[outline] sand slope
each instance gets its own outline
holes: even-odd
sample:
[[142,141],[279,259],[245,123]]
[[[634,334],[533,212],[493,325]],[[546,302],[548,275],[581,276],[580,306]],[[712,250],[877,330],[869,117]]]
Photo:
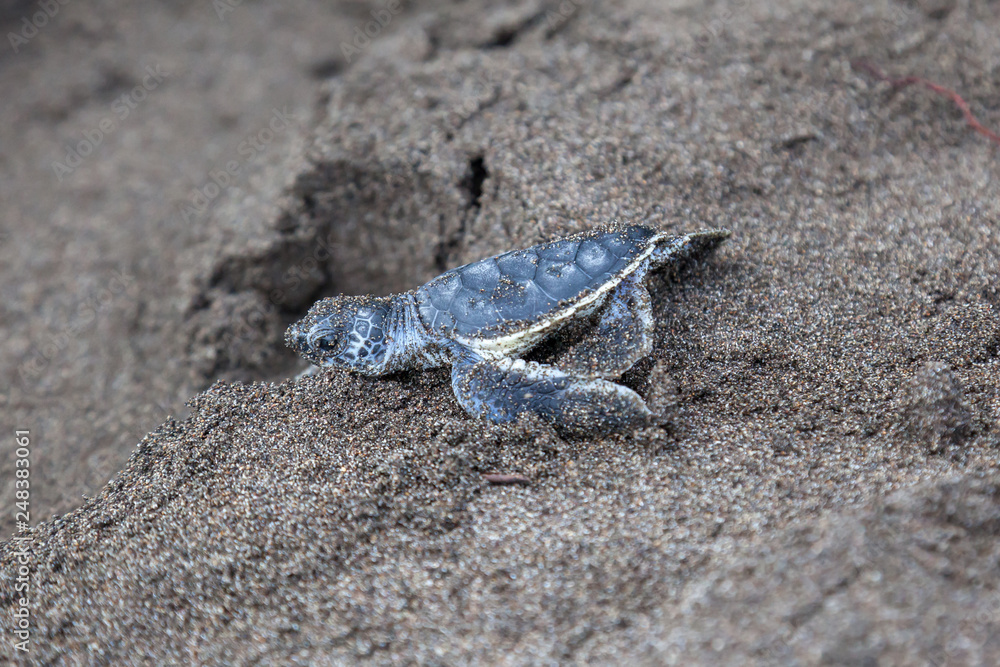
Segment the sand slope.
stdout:
[[[532,420],[502,428],[467,419],[452,398],[444,370],[372,380],[336,371],[278,383],[219,382],[191,400],[189,418],[168,421],[143,439],[121,472],[83,507],[33,530],[34,661],[87,652],[97,660],[339,662],[448,664],[552,662],[723,664],[990,664],[998,660],[997,545],[1000,345],[997,147],[969,130],[950,102],[913,87],[896,93],[851,69],[850,60],[864,57],[899,75],[916,73],[960,90],[983,122],[996,128],[1000,18],[979,6],[738,3],[707,8],[642,3],[546,5],[530,2],[486,10],[478,3],[406,16],[324,86],[314,128],[254,197],[219,206],[228,231],[192,265],[179,336],[202,377],[239,372],[294,374],[299,367],[279,349],[281,329],[320,295],[408,290],[445,268],[618,218],[680,231],[721,226],[734,234],[711,260],[651,281],[658,337],[653,357],[626,378],[661,414],[659,425],[625,436],[573,441]],[[495,487],[482,481],[487,471],[524,474],[529,486]],[[4,571],[11,571],[16,545],[5,544]],[[5,581],[0,604],[15,608]]]

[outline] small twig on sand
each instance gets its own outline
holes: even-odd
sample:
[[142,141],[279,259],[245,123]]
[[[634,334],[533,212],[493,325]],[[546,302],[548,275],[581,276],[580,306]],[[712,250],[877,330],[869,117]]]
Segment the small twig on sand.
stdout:
[[973,115],[968,104],[959,94],[954,91],[917,76],[911,76],[900,78],[892,78],[883,73],[878,67],[866,61],[860,60],[851,61],[852,69],[866,72],[878,80],[889,83],[895,91],[915,84],[923,86],[940,95],[950,98],[955,105],[961,110],[966,121],[975,131],[985,136],[1000,146],[1000,135],[983,126]]
[[518,474],[488,473],[482,475],[483,479],[491,484],[500,485],[530,485],[530,479],[522,475]]

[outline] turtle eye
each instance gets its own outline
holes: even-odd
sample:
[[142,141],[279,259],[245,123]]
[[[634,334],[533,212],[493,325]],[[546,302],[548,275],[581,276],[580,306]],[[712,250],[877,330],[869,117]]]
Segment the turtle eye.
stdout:
[[316,347],[320,350],[324,352],[329,352],[336,351],[337,347],[329,338],[324,337],[316,341]]
[[312,347],[316,350],[324,354],[339,354],[346,346],[346,337],[341,329],[337,328],[332,330],[328,329],[324,331],[319,335],[314,336],[312,340]]

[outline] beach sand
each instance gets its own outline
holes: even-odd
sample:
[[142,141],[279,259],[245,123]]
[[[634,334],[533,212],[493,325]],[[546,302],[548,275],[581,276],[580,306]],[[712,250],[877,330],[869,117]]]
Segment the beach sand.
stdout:
[[[329,58],[288,88],[314,95],[294,108],[301,120],[254,162],[238,194],[221,197],[195,230],[182,219],[186,190],[175,185],[173,216],[140,227],[143,191],[95,196],[91,206],[134,241],[135,295],[115,301],[85,334],[105,347],[64,367],[66,387],[89,387],[96,372],[129,398],[44,407],[42,392],[9,395],[24,424],[43,406],[53,423],[34,444],[49,470],[36,484],[91,485],[96,474],[58,429],[75,422],[122,424],[121,409],[162,400],[178,413],[139,441],[100,449],[121,468],[77,508],[54,494],[39,507],[64,513],[30,530],[31,662],[341,663],[498,664],[991,664],[1000,660],[998,570],[1000,407],[1000,204],[996,144],[971,130],[951,101],[917,85],[896,91],[850,63],[862,58],[897,76],[918,75],[959,91],[985,126],[997,128],[1000,16],[981,5],[745,2],[707,7],[653,2],[589,3],[413,3],[347,62],[341,44],[373,18],[345,3]],[[723,226],[734,234],[710,259],[650,279],[657,330],[653,355],[625,377],[658,414],[654,425],[633,433],[573,439],[532,418],[504,427],[468,418],[453,399],[447,369],[372,379],[334,370],[290,380],[305,367],[282,347],[282,330],[321,295],[407,291],[449,267],[614,221],[640,222],[678,233]],[[0,546],[3,654],[22,660],[10,644],[18,542]],[[172,129],[179,133],[199,90],[178,85]],[[250,128],[226,130],[234,143],[270,123],[270,99]],[[29,327],[6,343],[14,363],[29,355]],[[116,177],[93,167],[88,187],[103,194]],[[132,351],[118,362],[123,381],[94,360],[119,357],[113,344]],[[289,36],[307,28],[309,13],[282,16]],[[526,485],[491,485],[488,472],[524,476]],[[175,395],[209,385],[180,412]],[[151,252],[168,237],[176,244],[167,260]],[[47,239],[74,233],[52,221]]]

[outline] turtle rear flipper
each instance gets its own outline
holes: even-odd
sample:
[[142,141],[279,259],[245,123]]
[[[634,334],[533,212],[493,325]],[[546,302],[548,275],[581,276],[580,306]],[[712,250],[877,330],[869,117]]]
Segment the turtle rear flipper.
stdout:
[[494,361],[465,359],[456,361],[452,370],[452,386],[458,402],[468,413],[499,423],[515,421],[521,413],[533,413],[570,431],[622,430],[643,425],[651,415],[643,399],[630,389],[608,381],[575,377],[553,366],[506,358]]
[[636,275],[625,280],[615,288],[602,307],[598,323],[582,340],[560,356],[556,363],[559,368],[571,375],[582,378],[617,378],[652,351],[652,339],[653,321],[650,295],[641,281],[643,276]]
[[691,233],[684,235],[663,238],[652,254],[651,259],[652,266],[656,268],[673,263],[682,263],[689,260],[696,260],[710,253],[732,234],[727,230],[719,229]]

